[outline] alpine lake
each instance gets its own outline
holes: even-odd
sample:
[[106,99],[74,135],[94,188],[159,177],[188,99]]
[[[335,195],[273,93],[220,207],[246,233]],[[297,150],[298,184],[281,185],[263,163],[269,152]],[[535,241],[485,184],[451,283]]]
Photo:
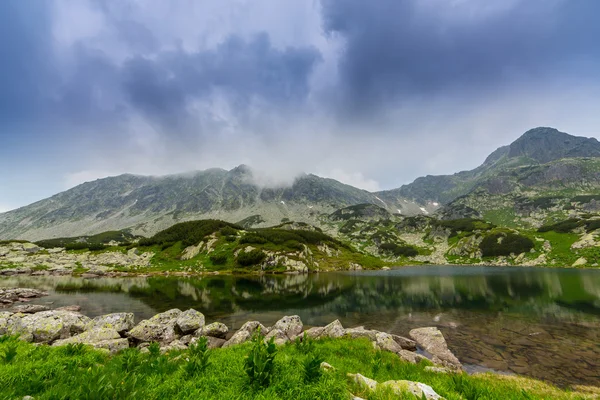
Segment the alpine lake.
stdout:
[[204,313],[208,322],[221,321],[233,331],[249,320],[257,320],[268,326],[285,315],[299,315],[306,326],[323,326],[338,318],[345,327],[361,326],[406,336],[411,328],[437,326],[443,333],[450,348],[469,372],[492,370],[498,372],[524,375],[566,386],[579,384],[600,386],[600,270],[503,267],[441,266],[436,267],[405,267],[384,271],[368,271],[290,275],[210,275],[190,277],[154,276],[147,277],[109,278],[101,277],[89,279],[66,276],[13,276],[0,279],[0,287],[26,287],[46,290],[50,295],[30,302],[55,307],[77,305],[82,307],[81,312],[90,317],[113,312],[134,312],[137,321],[172,308],[186,309],[193,308]]

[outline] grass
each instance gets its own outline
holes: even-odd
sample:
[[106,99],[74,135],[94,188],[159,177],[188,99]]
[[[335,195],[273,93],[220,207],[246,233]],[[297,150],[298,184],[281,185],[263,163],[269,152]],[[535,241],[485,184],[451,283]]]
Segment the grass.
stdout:
[[[560,389],[535,380],[486,374],[468,375],[439,374],[425,371],[426,362],[416,365],[403,362],[394,354],[375,350],[367,339],[328,339],[316,341],[309,350],[297,344],[288,344],[279,348],[274,358],[274,366],[269,384],[263,388],[252,385],[245,370],[246,358],[254,348],[252,343],[221,349],[208,350],[209,361],[199,369],[189,367],[190,359],[198,359],[193,350],[179,351],[161,355],[151,349],[150,354],[142,354],[136,349],[128,349],[114,356],[83,346],[69,346],[59,347],[37,346],[4,336],[0,341],[0,354],[10,353],[8,360],[0,361],[0,399],[17,399],[28,395],[40,399],[246,399],[347,399],[350,392],[367,399],[397,399],[398,397],[384,391],[371,393],[351,382],[346,373],[360,373],[379,382],[404,379],[421,382],[432,386],[437,393],[449,400],[468,399],[587,399],[585,394]],[[336,369],[319,374],[314,370],[315,359],[324,360]],[[414,399],[409,394],[399,398]]]

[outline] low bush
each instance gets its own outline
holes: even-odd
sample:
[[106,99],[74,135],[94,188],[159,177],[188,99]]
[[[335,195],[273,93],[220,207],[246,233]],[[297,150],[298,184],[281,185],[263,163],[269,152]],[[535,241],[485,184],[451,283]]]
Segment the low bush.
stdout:
[[530,238],[516,234],[500,232],[486,236],[480,244],[480,248],[482,252],[483,257],[507,256],[513,254],[519,254],[530,251],[534,247],[534,243]]
[[248,233],[241,238],[239,243],[242,244],[266,244],[268,240],[256,234],[252,233]]
[[159,232],[150,238],[144,238],[139,241],[140,246],[162,245],[166,243],[170,243],[181,242],[184,247],[196,245],[206,237],[224,228],[241,229],[233,224],[218,220],[201,220],[197,221],[191,221],[179,223],[171,227]]
[[249,383],[255,390],[261,388],[269,386],[274,374],[274,362],[277,352],[277,348],[274,342],[274,336],[266,344],[264,338],[259,329],[254,335],[252,341],[252,347],[244,362],[244,369],[249,379]]
[[266,254],[261,250],[257,249],[254,249],[248,252],[240,251],[237,257],[237,261],[240,266],[250,266],[259,264],[266,258]]
[[460,232],[472,232],[478,230],[484,231],[492,229],[496,226],[480,219],[466,218],[460,218],[462,219],[448,220],[440,220],[435,222],[436,226],[447,229],[451,230],[450,237],[454,237]]
[[398,257],[402,256],[407,257],[413,257],[419,254],[417,249],[412,246],[408,245],[400,245],[393,243],[382,243],[379,247],[380,251],[393,254],[393,255]]
[[223,265],[227,263],[228,258],[226,254],[211,254],[209,257],[210,261],[215,265]]

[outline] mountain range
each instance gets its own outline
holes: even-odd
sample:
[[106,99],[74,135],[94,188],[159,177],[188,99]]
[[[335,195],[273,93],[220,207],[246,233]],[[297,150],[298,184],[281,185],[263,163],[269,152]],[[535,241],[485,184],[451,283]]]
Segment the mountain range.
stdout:
[[511,223],[539,225],[545,222],[545,213],[536,218],[528,208],[540,199],[548,199],[546,205],[565,207],[573,195],[600,194],[600,143],[596,139],[572,136],[552,128],[534,128],[509,145],[497,149],[476,169],[448,175],[422,177],[397,189],[372,193],[329,179],[310,174],[301,175],[288,187],[263,187],[255,183],[251,167],[241,165],[231,170],[215,169],[158,177],[125,174],[85,183],[41,201],[0,215],[0,239],[19,239],[38,240],[56,237],[86,235],[112,230],[127,230],[133,234],[150,235],[181,221],[212,218],[238,223],[243,226],[271,226],[290,220],[318,225],[329,215],[342,208],[360,204],[374,204],[392,213],[407,216],[436,214],[441,218],[482,217],[489,219],[512,218]]

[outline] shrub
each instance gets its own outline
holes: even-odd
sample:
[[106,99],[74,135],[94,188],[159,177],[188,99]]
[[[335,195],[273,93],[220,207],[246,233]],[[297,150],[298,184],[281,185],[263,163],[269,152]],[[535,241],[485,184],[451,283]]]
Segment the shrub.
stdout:
[[444,220],[436,221],[436,225],[443,228],[451,230],[450,237],[454,237],[460,232],[472,232],[476,230],[487,230],[491,229],[495,227],[495,225],[479,219],[467,218],[460,218],[462,219],[448,220]]
[[5,350],[0,355],[0,359],[3,363],[8,364],[12,362],[14,360],[18,353],[18,344],[16,341],[12,341],[5,345]]
[[255,389],[263,387],[268,387],[273,377],[274,369],[274,361],[277,351],[276,345],[274,343],[274,337],[267,343],[264,342],[264,338],[259,329],[254,335],[252,341],[252,347],[245,359],[244,368],[249,380],[251,386]]
[[302,337],[303,338],[297,337],[296,336],[295,342],[295,346],[298,351],[304,354],[308,354],[312,352],[315,346],[314,344],[314,340],[307,336],[306,332],[305,331]]
[[313,354],[305,359],[303,363],[303,377],[304,383],[308,384],[313,383],[319,380],[322,375],[322,371],[320,367],[324,359],[320,356]]
[[220,234],[224,236],[236,236],[238,231],[234,228],[230,226],[226,226],[220,229]]
[[201,220],[197,221],[191,221],[179,223],[158,233],[150,238],[144,238],[139,241],[140,246],[162,245],[166,243],[173,243],[181,241],[184,246],[196,245],[206,237],[226,227],[237,229],[241,229],[233,224],[218,220]]
[[210,363],[209,359],[210,355],[208,348],[208,342],[206,337],[200,337],[197,342],[189,346],[189,357],[184,367],[185,372],[190,376],[196,376],[205,371]]
[[526,237],[512,233],[501,233],[503,232],[489,235],[484,238],[480,245],[483,257],[506,256],[513,254],[518,254],[530,251],[535,246],[532,240]]
[[227,260],[228,258],[226,254],[211,254],[209,257],[210,261],[215,265],[223,265],[227,263]]
[[542,233],[544,232],[553,231],[559,233],[567,233],[583,225],[583,221],[579,219],[575,218],[571,218],[554,224],[545,225],[539,228],[538,232]]
[[249,252],[242,251],[238,254],[237,259],[238,264],[242,266],[248,266],[260,264],[266,257],[266,254],[262,251],[258,249],[254,249]]
[[251,233],[244,235],[240,240],[240,244],[266,244],[268,240],[256,234]]
[[412,246],[408,245],[403,245],[401,246],[397,244],[393,243],[382,243],[379,247],[380,251],[390,253],[397,257],[401,256],[408,257],[412,257],[418,255],[418,250]]

